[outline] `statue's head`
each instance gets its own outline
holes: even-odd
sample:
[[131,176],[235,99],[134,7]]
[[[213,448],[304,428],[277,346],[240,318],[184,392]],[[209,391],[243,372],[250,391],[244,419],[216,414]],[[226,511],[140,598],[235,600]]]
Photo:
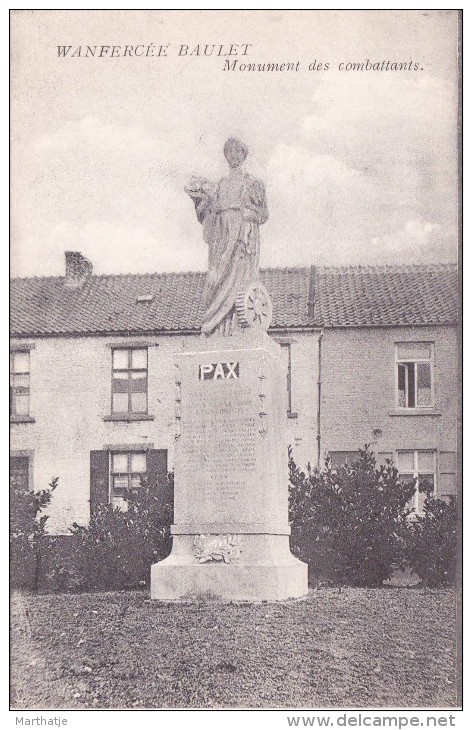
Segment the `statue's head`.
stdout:
[[247,156],[249,151],[247,146],[243,142],[236,138],[230,138],[225,142],[224,149],[224,155],[230,167],[233,168],[237,167],[243,163]]

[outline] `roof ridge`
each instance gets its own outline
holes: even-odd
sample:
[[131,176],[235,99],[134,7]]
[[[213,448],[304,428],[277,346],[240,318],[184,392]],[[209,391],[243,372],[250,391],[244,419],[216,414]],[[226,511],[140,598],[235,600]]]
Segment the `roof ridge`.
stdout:
[[[120,278],[139,277],[143,278],[160,276],[159,277],[174,275],[201,275],[205,273],[204,271],[192,270],[186,271],[151,272],[141,273],[140,272],[134,273],[130,272],[126,273],[112,274],[100,274],[92,273],[89,278],[95,279],[99,278],[103,279],[108,278]],[[41,276],[23,277],[19,276],[15,277],[10,277],[10,281],[29,281],[40,280],[44,281],[49,280],[63,280],[65,279],[64,275],[50,275],[46,276]]]
[[64,275],[59,276],[49,275],[47,276],[36,276],[24,277],[20,276],[10,277],[10,282],[19,281],[35,281],[39,280],[43,281],[50,280],[54,280],[65,279]]
[[[282,266],[284,267],[271,266],[261,268],[261,272],[289,272],[303,271],[309,275],[314,267],[318,272],[332,271],[341,272],[392,270],[405,270],[409,269],[422,270],[457,269],[459,265],[455,262],[437,262],[435,263],[395,264],[377,264],[329,265],[325,266],[313,265]],[[198,270],[186,270],[182,271],[138,272],[133,272],[110,274],[91,274],[91,278],[97,279],[120,278],[142,278],[174,276],[200,276],[206,274],[206,271]],[[66,277],[62,275],[47,275],[26,277],[18,276],[9,278],[13,281],[62,280]]]
[[338,265],[316,266],[317,271],[327,271],[346,272],[367,271],[392,270],[406,270],[410,269],[419,270],[425,270],[458,269],[458,263],[452,262],[409,263],[395,264],[366,264]]

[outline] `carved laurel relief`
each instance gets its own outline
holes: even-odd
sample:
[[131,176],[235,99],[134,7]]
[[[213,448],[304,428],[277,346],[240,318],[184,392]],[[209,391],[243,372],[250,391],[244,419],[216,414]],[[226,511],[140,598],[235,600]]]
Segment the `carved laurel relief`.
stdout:
[[194,553],[199,563],[215,562],[220,563],[235,563],[239,560],[241,552],[242,540],[241,536],[237,535],[227,535],[211,536],[201,534],[194,539]]

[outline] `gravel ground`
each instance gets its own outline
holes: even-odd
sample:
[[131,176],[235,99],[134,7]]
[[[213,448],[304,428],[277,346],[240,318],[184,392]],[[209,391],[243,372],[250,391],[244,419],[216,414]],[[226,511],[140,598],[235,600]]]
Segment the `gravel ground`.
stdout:
[[456,670],[456,601],[454,591],[413,588],[353,589],[322,588],[311,591],[307,599],[277,603],[239,604],[214,602],[174,603],[150,602],[148,593],[133,592],[43,595],[13,593],[11,607],[12,709],[141,708],[181,707],[186,708],[277,708],[459,707]]

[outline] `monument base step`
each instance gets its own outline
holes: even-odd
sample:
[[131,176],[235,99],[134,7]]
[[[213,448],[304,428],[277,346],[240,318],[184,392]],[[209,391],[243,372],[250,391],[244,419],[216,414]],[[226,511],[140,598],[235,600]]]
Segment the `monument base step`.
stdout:
[[236,565],[221,563],[195,564],[168,564],[164,561],[153,565],[151,569],[151,598],[159,600],[194,600],[275,601],[305,596],[307,592],[307,565],[294,558],[292,562],[282,565],[259,564],[253,565]]

